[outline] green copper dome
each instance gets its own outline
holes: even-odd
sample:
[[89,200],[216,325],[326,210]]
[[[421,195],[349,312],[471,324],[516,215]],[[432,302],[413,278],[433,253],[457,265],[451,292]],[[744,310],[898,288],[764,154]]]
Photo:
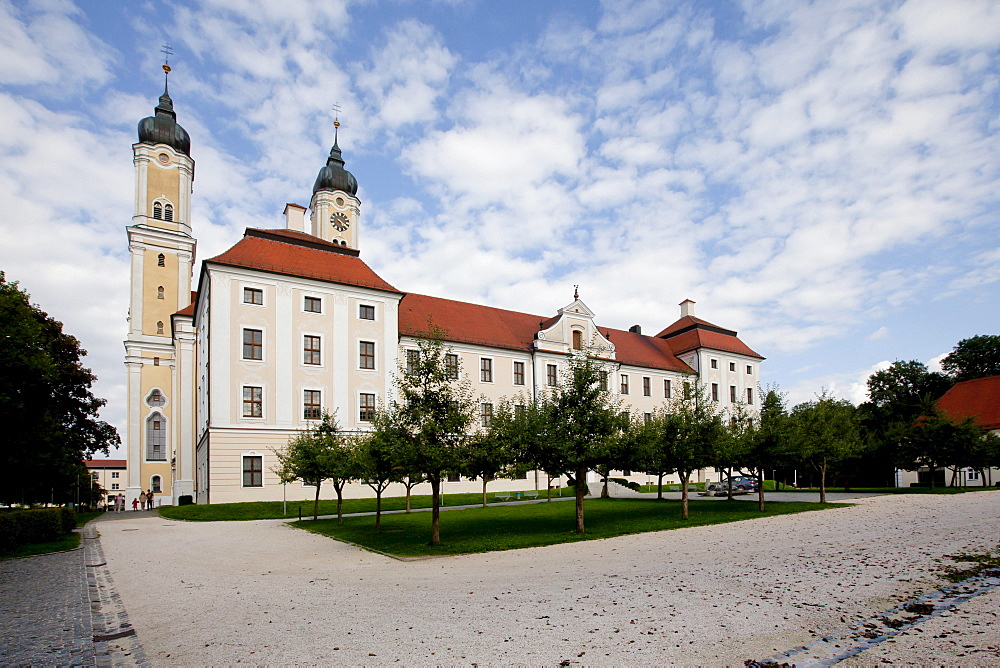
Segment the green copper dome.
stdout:
[[320,170],[313,187],[313,195],[319,191],[342,191],[356,196],[358,188],[357,180],[351,173],[344,168],[344,161],[335,137],[335,142],[331,150],[325,166]]
[[165,144],[186,155],[190,156],[190,138],[186,130],[177,123],[172,101],[165,86],[164,94],[159,97],[159,103],[155,109],[155,115],[141,120],[138,125],[138,132],[139,142],[151,144]]

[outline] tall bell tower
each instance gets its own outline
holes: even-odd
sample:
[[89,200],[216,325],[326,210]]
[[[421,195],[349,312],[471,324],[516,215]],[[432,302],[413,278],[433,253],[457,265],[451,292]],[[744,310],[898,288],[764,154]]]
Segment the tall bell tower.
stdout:
[[138,142],[133,145],[135,173],[135,200],[131,226],[127,228],[131,265],[131,283],[128,337],[125,341],[127,377],[127,503],[144,491],[151,490],[159,497],[194,492],[193,462],[181,442],[183,435],[179,427],[188,410],[180,394],[178,341],[194,336],[186,330],[178,337],[172,316],[191,304],[191,285],[196,243],[191,233],[190,204],[195,165],[190,155],[190,136],[177,122],[168,88],[169,65],[164,63],[165,87],[153,114],[138,123]]
[[335,131],[335,140],[325,166],[321,168],[314,184],[310,207],[311,211],[311,233],[320,238],[354,250],[359,250],[360,201],[356,196],[358,185],[356,178],[344,168],[344,162],[338,142],[339,121],[334,121]]

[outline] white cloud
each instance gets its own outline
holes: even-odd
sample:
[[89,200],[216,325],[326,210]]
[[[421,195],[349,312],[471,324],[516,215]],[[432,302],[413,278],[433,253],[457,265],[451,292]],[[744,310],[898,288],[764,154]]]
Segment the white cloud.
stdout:
[[874,341],[884,339],[889,336],[889,328],[885,326],[882,326],[867,336],[868,341]]

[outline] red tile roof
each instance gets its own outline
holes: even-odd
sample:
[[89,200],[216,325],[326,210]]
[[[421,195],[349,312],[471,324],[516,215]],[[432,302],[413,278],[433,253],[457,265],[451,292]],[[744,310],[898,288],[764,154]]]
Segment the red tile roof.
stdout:
[[752,350],[738,338],[735,331],[723,328],[693,316],[684,316],[656,335],[659,338],[666,340],[674,354],[678,355],[701,347],[763,359],[765,358]]
[[[427,332],[430,323],[445,330],[444,339],[451,342],[467,343],[521,351],[532,351],[535,336],[539,330],[551,326],[555,319],[491,307],[410,293],[401,300],[399,315],[399,330],[401,335],[422,336]],[[674,356],[667,342],[631,332],[599,327],[600,332],[615,344],[617,361],[638,366],[693,373],[692,368]]]
[[374,289],[389,292],[400,292],[381,278],[352,251],[303,233],[287,230],[260,230],[248,229],[244,238],[224,253],[205,261],[213,264],[233,266]]
[[1000,376],[992,376],[958,383],[946,392],[937,403],[938,407],[953,418],[962,419],[969,417],[975,418],[987,429],[1000,429]]
[[174,315],[186,316],[193,317],[195,310],[195,306],[197,299],[197,291],[191,291],[191,303],[186,307],[180,310],[176,313]]
[[127,460],[121,459],[110,459],[106,460],[83,460],[87,468],[121,468],[123,469],[127,467]]

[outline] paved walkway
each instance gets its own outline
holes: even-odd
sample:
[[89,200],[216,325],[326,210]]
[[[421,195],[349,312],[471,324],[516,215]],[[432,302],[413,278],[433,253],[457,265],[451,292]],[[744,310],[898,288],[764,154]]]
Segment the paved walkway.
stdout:
[[0,665],[68,665],[79,666],[144,665],[146,661],[138,639],[113,585],[98,535],[99,523],[126,515],[153,517],[153,512],[106,514],[84,527],[81,547],[71,551],[0,562]]

